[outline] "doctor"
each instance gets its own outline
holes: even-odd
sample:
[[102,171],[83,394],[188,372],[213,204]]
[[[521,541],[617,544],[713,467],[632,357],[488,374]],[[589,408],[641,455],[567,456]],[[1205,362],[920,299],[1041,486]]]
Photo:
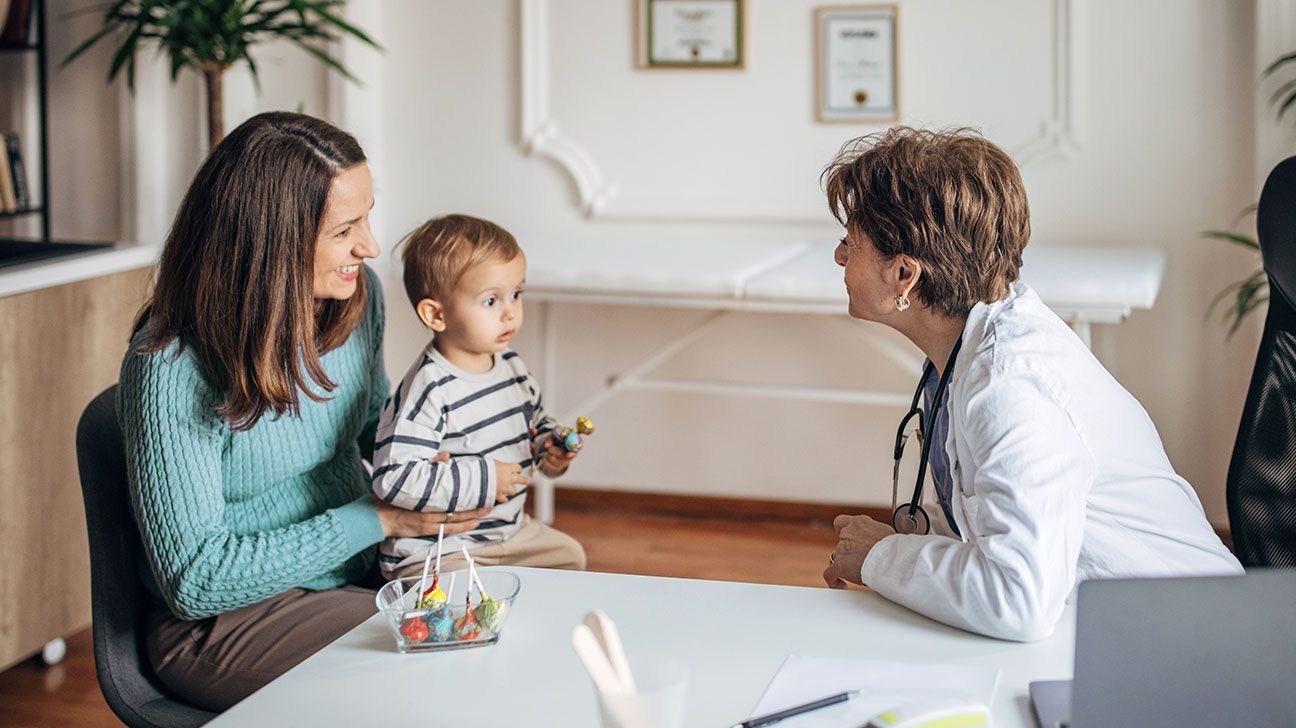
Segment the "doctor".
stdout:
[[834,522],[840,540],[823,575],[830,587],[864,584],[891,600],[949,625],[1003,639],[1030,641],[1050,635],[1078,581],[1095,578],[1236,574],[1243,570],[1209,526],[1194,491],[1172,468],[1151,420],[1138,402],[1106,371],[1071,330],[1017,277],[1030,230],[1026,193],[1017,168],[1005,152],[971,131],[932,132],[899,127],[848,143],[825,172],[829,206],[847,231],[834,256],[843,269],[851,316],[893,327],[920,348],[929,360],[921,386],[924,410],[909,421],[928,433],[927,461],[939,508],[919,509],[920,497],[900,507],[889,525],[864,516],[839,516]]

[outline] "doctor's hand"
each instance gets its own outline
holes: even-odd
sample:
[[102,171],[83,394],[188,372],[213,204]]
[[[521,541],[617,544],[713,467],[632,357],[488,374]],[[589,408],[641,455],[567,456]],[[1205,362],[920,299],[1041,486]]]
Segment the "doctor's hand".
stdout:
[[830,563],[822,576],[829,587],[837,589],[846,588],[847,583],[862,584],[861,572],[863,564],[868,554],[877,542],[895,532],[891,526],[879,522],[867,516],[856,516],[840,515],[834,519],[833,526],[837,531],[839,541],[830,558]]

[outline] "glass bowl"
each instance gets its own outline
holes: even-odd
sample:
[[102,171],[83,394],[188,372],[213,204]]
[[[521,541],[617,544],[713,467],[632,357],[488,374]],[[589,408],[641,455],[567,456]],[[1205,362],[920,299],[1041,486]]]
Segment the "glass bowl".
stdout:
[[[478,575],[490,599],[484,602],[475,584],[470,585],[468,570],[443,573],[439,581],[440,589],[447,592],[447,599],[441,606],[417,607],[420,576],[391,580],[376,593],[376,607],[385,617],[400,652],[421,652],[486,646],[497,642],[520,589],[520,580],[512,572],[478,568]],[[428,577],[423,589],[431,588],[432,578]],[[471,595],[471,603],[464,602]]]

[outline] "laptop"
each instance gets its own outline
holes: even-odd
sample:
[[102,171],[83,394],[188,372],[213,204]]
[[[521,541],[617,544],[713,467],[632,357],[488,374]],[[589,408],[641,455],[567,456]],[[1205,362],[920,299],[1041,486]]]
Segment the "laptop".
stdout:
[[1074,681],[1037,681],[1029,687],[1040,728],[1110,728],[1114,726],[1296,726],[1296,570],[1254,570],[1243,576],[1089,581],[1081,584],[1078,591]]

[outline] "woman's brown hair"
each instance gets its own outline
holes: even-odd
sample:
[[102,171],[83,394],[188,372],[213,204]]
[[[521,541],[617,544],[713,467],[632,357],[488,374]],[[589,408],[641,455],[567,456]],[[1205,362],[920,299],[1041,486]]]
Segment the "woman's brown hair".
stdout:
[[321,365],[320,354],[341,345],[363,317],[367,306],[363,274],[358,278],[356,294],[345,300],[316,300],[313,295],[315,249],[332,183],[338,173],[366,160],[354,137],[322,120],[296,113],[272,112],[251,117],[222,140],[199,169],[180,206],[162,252],[153,293],[135,320],[138,352],[161,352],[174,341],[192,348],[207,377],[225,397],[217,412],[237,430],[251,429],[266,412],[298,414],[301,393],[318,402],[326,397],[311,390],[311,382],[327,392],[336,388]]
[[934,131],[900,127],[848,141],[824,173],[829,208],[842,225],[866,235],[887,260],[904,253],[925,264],[914,293],[928,306],[947,316],[964,316],[976,303],[998,301],[1018,278],[1022,252],[1030,237],[1028,200],[1018,169],[1007,153],[971,129]]

